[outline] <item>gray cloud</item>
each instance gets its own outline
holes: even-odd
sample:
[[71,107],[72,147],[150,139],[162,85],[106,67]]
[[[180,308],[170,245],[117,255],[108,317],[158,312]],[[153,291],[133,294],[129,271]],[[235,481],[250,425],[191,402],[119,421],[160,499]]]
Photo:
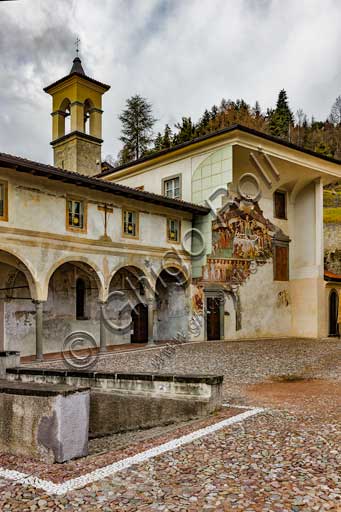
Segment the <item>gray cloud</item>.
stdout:
[[126,98],[137,92],[145,96],[153,103],[159,129],[167,122],[172,125],[183,115],[190,115],[196,120],[204,109],[220,102],[221,98],[243,98],[252,104],[258,99],[263,108],[274,105],[279,90],[286,87],[292,109],[303,108],[307,113],[323,119],[328,116],[331,104],[341,92],[341,47],[340,40],[341,4],[336,0],[299,0],[256,0],[240,0],[236,2],[221,0],[87,0],[20,0],[16,2],[0,2],[0,150],[49,162],[53,161],[49,143],[51,134],[50,99],[42,90],[44,86],[68,73],[74,56],[74,41],[77,34],[81,39],[81,54],[86,73],[113,86],[104,98],[104,155],[118,152],[120,126],[116,116],[122,110]]

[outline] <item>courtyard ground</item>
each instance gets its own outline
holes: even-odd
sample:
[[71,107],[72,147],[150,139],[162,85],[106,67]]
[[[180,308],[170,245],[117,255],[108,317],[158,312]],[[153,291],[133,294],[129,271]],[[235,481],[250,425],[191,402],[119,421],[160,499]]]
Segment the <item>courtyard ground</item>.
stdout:
[[[113,459],[113,453],[127,455],[218,421],[244,411],[235,407],[265,407],[264,411],[183,446],[116,473],[109,477],[62,496],[49,495],[45,492],[4,479],[0,480],[0,509],[5,511],[66,510],[131,512],[136,511],[189,511],[286,512],[341,511],[341,342],[337,340],[308,341],[304,340],[266,340],[260,341],[201,343],[109,354],[98,358],[97,369],[198,373],[225,373],[224,398],[233,407],[225,409],[218,415],[207,420],[107,438],[91,442],[91,455],[86,459],[89,469],[99,463],[108,465]],[[0,459],[0,464],[36,475],[37,467],[33,462],[4,458]],[[71,471],[82,462],[75,462],[70,465]],[[58,470],[64,474],[67,466],[61,465]],[[51,366],[60,366],[61,362],[50,362]]]

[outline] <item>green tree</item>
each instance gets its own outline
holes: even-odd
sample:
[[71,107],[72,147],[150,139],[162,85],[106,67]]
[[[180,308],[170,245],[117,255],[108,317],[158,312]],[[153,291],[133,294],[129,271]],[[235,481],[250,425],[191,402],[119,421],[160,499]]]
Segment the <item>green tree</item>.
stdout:
[[163,149],[163,138],[161,132],[158,132],[158,133],[154,141],[154,150],[157,151],[161,151],[159,150]]
[[121,150],[122,163],[125,163],[133,159],[137,159],[144,155],[148,149],[149,145],[153,142],[153,135],[152,130],[156,120],[152,113],[152,105],[144,98],[137,94],[126,100],[126,107],[118,117],[122,124],[120,140],[122,141],[124,145],[122,151]]
[[169,125],[167,123],[165,126],[163,138],[163,142],[162,143],[163,149],[170,148],[172,145],[173,136],[172,131]]
[[195,137],[196,129],[195,125],[192,122],[191,117],[182,117],[182,122],[175,125],[175,127],[178,131],[179,132],[174,135],[174,144],[180,144],[191,140]]
[[294,118],[293,114],[290,109],[288,104],[288,100],[286,90],[282,89],[279,94],[276,106],[274,110],[270,112],[269,123],[269,130],[272,135],[282,138],[286,139],[290,139],[290,129],[294,122]]

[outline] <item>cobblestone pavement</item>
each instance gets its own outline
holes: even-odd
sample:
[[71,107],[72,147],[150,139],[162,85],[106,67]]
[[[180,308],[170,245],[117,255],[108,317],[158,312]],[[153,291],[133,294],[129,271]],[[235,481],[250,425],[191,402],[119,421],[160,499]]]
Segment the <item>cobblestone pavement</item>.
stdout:
[[[197,441],[130,468],[89,486],[62,497],[52,497],[32,488],[0,480],[0,511],[68,510],[133,512],[138,511],[166,511],[306,512],[341,511],[341,343],[337,340],[314,342],[303,340],[281,340],[235,343],[204,343],[178,347],[161,361],[159,371],[174,371],[175,366],[180,371],[224,373],[226,381],[224,390],[226,401],[248,405],[268,407],[266,411],[241,423],[237,423]],[[99,360],[98,365],[105,365],[106,369],[122,369],[122,358],[125,354],[114,354]],[[140,352],[136,358],[134,371],[138,370],[144,356]],[[133,369],[133,354],[129,354],[127,371]],[[105,441],[101,441],[96,448],[105,450]],[[149,351],[147,360],[152,363]]]

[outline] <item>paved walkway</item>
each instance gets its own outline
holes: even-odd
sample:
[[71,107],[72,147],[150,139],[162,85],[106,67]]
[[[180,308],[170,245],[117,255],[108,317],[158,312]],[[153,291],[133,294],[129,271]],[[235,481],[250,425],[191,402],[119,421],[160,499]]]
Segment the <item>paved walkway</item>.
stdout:
[[[61,497],[52,497],[39,490],[0,480],[0,509],[18,511],[51,510],[117,511],[122,512],[148,511],[289,512],[341,512],[341,343],[337,340],[314,342],[303,340],[283,340],[275,342],[207,343],[180,347],[160,364],[160,371],[167,371],[175,365],[184,371],[220,372],[224,368],[226,400],[244,405],[268,407],[267,411],[242,422],[231,425],[213,434],[125,470],[103,480]],[[114,368],[125,360],[129,367],[135,361],[135,371],[143,364],[142,351],[131,354],[113,354],[97,363]],[[96,446],[94,457],[110,448],[103,441]],[[147,359],[151,365],[150,351]]]

